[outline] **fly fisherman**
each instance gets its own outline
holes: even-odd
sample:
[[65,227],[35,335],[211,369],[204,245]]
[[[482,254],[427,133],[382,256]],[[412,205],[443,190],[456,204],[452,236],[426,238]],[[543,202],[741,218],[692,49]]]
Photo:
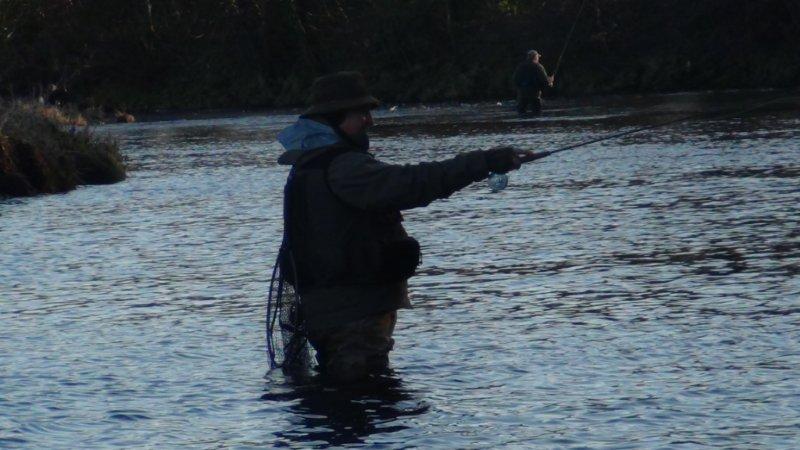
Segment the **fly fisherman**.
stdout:
[[526,117],[530,106],[532,116],[541,114],[542,106],[541,94],[544,89],[553,86],[554,80],[554,76],[548,76],[546,70],[539,62],[541,55],[537,50],[529,50],[524,61],[519,64],[514,72],[513,79],[518,94],[517,101],[517,108],[518,114],[522,117]]
[[279,258],[281,272],[299,294],[305,335],[316,351],[320,372],[336,382],[352,382],[387,368],[398,309],[409,307],[407,283],[421,260],[418,241],[407,235],[402,225],[402,210],[425,206],[437,199],[445,198],[472,183],[487,178],[490,172],[503,173],[519,168],[525,152],[506,147],[466,152],[448,160],[410,165],[398,165],[381,162],[370,153],[367,129],[373,125],[371,110],[380,103],[368,93],[363,78],[356,72],[340,72],[315,79],[311,91],[311,105],[296,122],[279,133],[278,140],[287,150],[279,158],[279,164],[292,166],[285,192],[285,231],[290,237],[289,251]]

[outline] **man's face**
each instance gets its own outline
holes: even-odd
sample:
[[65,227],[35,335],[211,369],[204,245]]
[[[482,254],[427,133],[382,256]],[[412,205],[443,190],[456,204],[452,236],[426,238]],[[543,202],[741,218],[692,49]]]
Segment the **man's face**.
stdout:
[[538,63],[540,58],[540,55],[538,54],[533,54],[532,56],[532,60],[534,63]]
[[348,112],[339,127],[343,133],[352,138],[356,138],[365,134],[368,128],[374,125],[373,119],[369,109],[353,111]]

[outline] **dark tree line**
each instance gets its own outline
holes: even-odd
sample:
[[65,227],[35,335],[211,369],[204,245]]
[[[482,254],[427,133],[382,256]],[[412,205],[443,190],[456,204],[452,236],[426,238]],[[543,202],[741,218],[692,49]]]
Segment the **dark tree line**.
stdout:
[[[495,99],[511,97],[510,73],[527,49],[536,48],[544,54],[543,63],[552,68],[583,0],[66,0],[0,0],[0,96],[47,96],[53,89],[65,99],[87,106],[93,104],[135,109],[276,106],[303,103],[311,79],[330,70],[351,69],[363,71],[378,96],[391,101],[421,101]],[[566,94],[731,88],[796,86],[800,80],[800,0],[587,0],[559,75],[557,89]]]

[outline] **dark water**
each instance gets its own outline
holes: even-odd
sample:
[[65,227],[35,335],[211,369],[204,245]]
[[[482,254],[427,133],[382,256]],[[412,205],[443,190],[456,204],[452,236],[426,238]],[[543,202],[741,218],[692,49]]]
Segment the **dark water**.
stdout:
[[[263,318],[268,275],[280,237],[280,192],[287,170],[274,165],[279,152],[274,135],[294,118],[285,114],[109,126],[99,130],[117,136],[131,166],[130,179],[118,185],[82,188],[67,194],[0,202],[0,447],[71,448],[83,447],[218,448],[344,446],[386,448],[798,448],[800,438],[800,114],[795,107],[690,123],[612,141],[547,158],[512,175],[509,189],[493,195],[482,182],[427,208],[407,212],[406,225],[425,247],[421,274],[411,281],[414,309],[400,311],[392,374],[374,384],[347,391],[289,382],[280,374],[265,374]],[[504,144],[546,149],[673,117],[670,113],[729,107],[751,100],[733,95],[718,97],[692,95],[555,103],[543,119],[519,121],[503,106],[471,105],[449,108],[406,108],[380,113],[372,141],[380,158],[399,163],[445,158],[465,150]]]

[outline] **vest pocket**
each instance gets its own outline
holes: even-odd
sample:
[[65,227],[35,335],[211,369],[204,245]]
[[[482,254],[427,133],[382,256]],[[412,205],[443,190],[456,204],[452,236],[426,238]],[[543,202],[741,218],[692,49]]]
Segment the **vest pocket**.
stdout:
[[401,238],[383,243],[380,250],[380,271],[379,275],[382,280],[389,282],[404,281],[413,276],[420,262],[420,258],[421,252],[419,243],[414,238],[406,236]]

